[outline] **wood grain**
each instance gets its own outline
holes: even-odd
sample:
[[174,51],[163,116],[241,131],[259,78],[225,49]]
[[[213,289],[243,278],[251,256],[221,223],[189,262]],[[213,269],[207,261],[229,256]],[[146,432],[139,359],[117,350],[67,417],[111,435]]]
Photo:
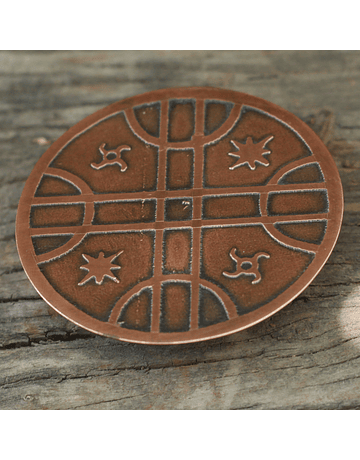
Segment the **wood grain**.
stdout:
[[[360,407],[360,86],[360,53],[339,51],[273,52],[196,51],[172,52],[0,52],[0,405],[0,409],[356,409]],[[39,297],[23,272],[16,250],[14,230],[17,205],[26,179],[36,162],[49,145],[75,123],[102,107],[125,97],[156,89],[177,86],[214,86],[246,92],[264,98],[289,110],[307,122],[326,143],[340,171],[345,197],[344,223],[337,245],[327,264],[308,289],[291,304],[268,320],[246,331],[208,342],[178,346],[145,346],[123,343],[93,335],[79,328],[58,315]]]

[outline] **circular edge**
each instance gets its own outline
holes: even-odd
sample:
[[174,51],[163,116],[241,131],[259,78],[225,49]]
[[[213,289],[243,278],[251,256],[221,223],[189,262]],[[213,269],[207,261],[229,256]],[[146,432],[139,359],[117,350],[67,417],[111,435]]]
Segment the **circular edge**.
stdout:
[[[96,334],[109,337],[121,341],[143,344],[162,345],[171,345],[191,343],[213,339],[232,334],[248,328],[270,317],[290,303],[305,290],[321,270],[330,256],[340,233],[344,208],[343,191],[339,173],[332,156],[318,136],[302,121],[292,113],[270,102],[258,97],[235,91],[208,87],[179,87],[148,92],[118,101],[88,116],[76,124],[55,141],[36,163],[26,182],[19,201],[16,219],[16,243],[19,256],[25,272],[39,295],[57,312],[75,324]],[[265,111],[291,126],[311,148],[316,157],[323,160],[321,166],[325,174],[329,200],[333,209],[329,211],[328,228],[316,258],[305,272],[285,291],[269,303],[249,313],[216,325],[183,333],[171,333],[171,343],[168,333],[147,333],[131,330],[121,329],[122,337],[118,335],[119,327],[98,320],[77,309],[56,292],[43,276],[28,250],[25,240],[21,240],[21,234],[28,230],[26,226],[32,197],[31,191],[33,187],[32,183],[41,169],[41,173],[55,154],[81,132],[111,114],[137,104],[143,104],[171,97],[181,98],[182,94],[187,97],[224,99],[243,105],[250,105]],[[38,278],[40,273],[43,284],[39,289],[32,280]],[[295,294],[289,297],[288,290],[291,289]],[[55,304],[61,304],[63,308],[59,310]],[[184,334],[190,336],[184,340]]]

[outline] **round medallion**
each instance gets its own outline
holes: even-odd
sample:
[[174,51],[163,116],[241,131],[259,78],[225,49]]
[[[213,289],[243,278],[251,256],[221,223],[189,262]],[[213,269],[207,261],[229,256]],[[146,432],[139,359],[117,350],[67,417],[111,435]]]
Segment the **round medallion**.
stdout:
[[186,343],[218,337],[244,329],[268,317],[286,305],[308,286],[324,265],[334,246],[340,230],[343,210],[343,195],[339,175],[331,156],[324,145],[309,127],[292,114],[267,101],[238,92],[209,88],[179,88],[156,91],[120,101],[86,118],[68,131],[52,145],[37,163],[26,184],[19,204],[16,227],[18,251],[25,271],[38,292],[54,309],[73,322],[93,332],[129,342],[160,344]]

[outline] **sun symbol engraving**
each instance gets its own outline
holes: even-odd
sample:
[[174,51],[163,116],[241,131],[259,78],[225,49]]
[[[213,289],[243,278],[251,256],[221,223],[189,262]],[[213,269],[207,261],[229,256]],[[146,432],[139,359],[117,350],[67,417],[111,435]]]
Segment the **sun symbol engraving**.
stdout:
[[247,137],[245,144],[238,142],[240,141],[233,140],[229,141],[236,147],[238,153],[234,152],[229,152],[228,155],[236,158],[239,160],[232,166],[228,168],[231,170],[233,170],[243,165],[247,164],[251,170],[255,170],[257,165],[255,164],[257,163],[267,167],[271,163],[263,156],[271,153],[271,150],[265,150],[266,144],[272,140],[275,136],[268,136],[266,139],[262,140],[257,143],[254,143],[252,137]]
[[103,282],[105,277],[111,278],[114,282],[119,283],[119,281],[110,270],[117,270],[121,268],[121,267],[112,263],[120,254],[124,252],[123,250],[116,254],[105,257],[104,253],[101,251],[97,258],[90,256],[86,254],[82,254],[82,257],[86,260],[87,264],[79,268],[81,269],[89,271],[85,277],[78,285],[81,286],[88,282],[90,279],[95,278],[95,283],[100,286]]

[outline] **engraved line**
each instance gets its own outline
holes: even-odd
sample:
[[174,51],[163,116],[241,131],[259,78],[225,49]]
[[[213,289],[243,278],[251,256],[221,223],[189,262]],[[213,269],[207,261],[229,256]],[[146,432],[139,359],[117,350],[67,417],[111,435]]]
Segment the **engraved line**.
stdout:
[[[154,283],[154,277],[139,283],[121,297],[116,303],[109,317],[108,323],[116,324],[121,314],[123,307],[129,302],[132,297],[137,295],[142,290],[147,287],[153,287]],[[238,316],[236,308],[234,304],[230,298],[221,288],[207,280],[201,278],[200,284],[216,293],[223,303],[227,312],[228,318],[232,319]],[[161,279],[158,280],[160,285],[160,281],[185,281],[192,282],[193,278],[192,275],[180,274],[171,274],[169,275],[162,275]]]
[[95,212],[94,203],[85,203],[85,212],[82,226],[74,229],[74,235],[65,245],[43,254],[34,256],[36,263],[48,262],[49,261],[57,258],[69,252],[82,242],[81,241],[85,238],[86,234],[82,233],[81,230],[84,226],[91,226]]
[[[126,109],[124,112],[129,126],[134,133],[145,142],[159,147],[160,146],[167,149],[170,148],[176,150],[189,149],[194,147],[194,141],[195,133],[192,140],[180,142],[168,142],[167,137],[162,139],[161,133],[159,139],[148,134],[141,126],[136,118],[132,109]],[[204,137],[203,130],[204,124],[199,127],[198,131],[202,130],[202,135],[205,144],[210,144],[219,140],[227,134],[234,127],[238,120],[240,115],[242,106],[238,104],[235,104],[232,109],[227,119],[218,130]],[[197,99],[197,103],[204,105],[204,99]],[[168,100],[161,102],[162,106],[165,102],[168,106]],[[160,125],[161,123],[161,117],[160,119]]]
[[235,104],[231,111],[229,116],[222,126],[219,129],[207,136],[204,136],[204,146],[211,144],[216,142],[229,133],[237,123],[241,113],[242,105]]
[[192,263],[192,273],[191,296],[190,323],[190,330],[198,329],[199,301],[199,288],[200,266],[200,252],[201,232],[201,228],[193,228]]
[[268,185],[277,184],[280,179],[287,173],[293,170],[293,169],[297,169],[299,166],[303,166],[305,165],[314,163],[314,159],[313,156],[307,156],[307,157],[297,160],[285,165],[271,177],[267,184]]
[[[158,180],[157,189],[162,192],[164,192],[166,188],[166,164],[167,148],[163,146],[166,142],[168,133],[168,115],[169,105],[167,100],[161,102],[160,123],[160,142],[161,148],[159,149],[158,162]],[[162,198],[157,200],[157,207],[155,227],[156,229],[154,263],[154,279],[162,277],[162,264],[163,238],[164,228],[157,225],[164,221],[164,199]],[[151,324],[151,333],[157,333],[160,329],[161,296],[161,283],[154,283],[153,290]]]
[[60,247],[56,249],[46,253],[39,255],[35,255],[35,261],[37,264],[50,261],[66,254],[76,247],[81,241],[85,238],[86,234],[75,234],[67,243]]
[[[161,300],[161,283],[155,281],[153,287],[152,307],[151,322],[151,332],[154,333],[159,332],[160,328],[160,322]],[[163,237],[163,230],[156,230],[155,243],[154,266],[154,274],[153,279],[156,280],[160,279],[162,274],[162,250],[161,252]]]
[[[311,162],[303,164],[305,165],[300,165],[292,168],[290,171],[284,172],[280,178],[279,177],[279,182],[288,174],[298,170],[300,170],[306,167],[311,165],[315,165],[319,168],[318,171],[320,174],[322,179],[323,180],[315,182],[318,183],[325,182],[325,178],[322,170],[319,163],[317,161],[313,161]],[[291,165],[293,166],[293,162]],[[283,172],[282,170],[279,171]]]
[[85,225],[77,227],[73,226],[38,228],[30,228],[29,232],[31,236],[37,236],[55,234],[73,234],[77,228],[80,230],[75,233],[83,234],[92,233],[110,233],[128,231],[162,230],[170,228],[174,229],[188,227],[197,228],[237,226],[278,223],[287,222],[308,221],[329,220],[328,213],[279,216],[246,217],[230,218],[208,219],[199,219],[191,221],[160,221],[148,223],[118,224],[90,225]]
[[282,125],[287,127],[289,129],[304,143],[311,154],[315,156],[309,145],[305,140],[292,126],[281,119],[271,114],[270,113],[255,107],[253,107],[249,105],[244,105],[244,109],[249,108],[254,111],[257,112],[261,113],[275,120]]
[[213,291],[219,297],[222,302],[227,314],[229,320],[239,317],[235,306],[234,303],[226,293],[226,292],[216,285],[206,280],[201,278],[199,283],[203,286],[208,288]]
[[302,241],[300,241],[295,238],[294,239],[283,234],[278,230],[274,226],[274,224],[263,224],[264,228],[277,242],[281,243],[285,246],[295,249],[299,249],[308,252],[317,253],[319,250],[319,245],[309,243]]
[[[163,138],[161,133],[162,125],[162,120],[168,119],[168,112],[166,112],[166,116],[164,116],[164,112],[161,112],[160,116],[160,137],[158,138],[152,136],[145,131],[141,126],[137,120],[134,114],[132,109],[126,109],[125,114],[128,124],[130,128],[136,136],[146,143],[162,148],[166,149],[170,148],[175,150],[180,149],[188,149],[193,148],[193,140],[188,141],[172,143],[167,141],[167,137]],[[163,107],[168,106],[168,100],[161,101],[161,111],[163,110]],[[167,131],[167,125],[166,127],[166,133]]]
[[60,169],[56,168],[49,167],[45,170],[44,174],[61,178],[71,183],[77,188],[81,191],[82,194],[90,195],[94,195],[91,189],[88,184],[79,177],[65,170]]
[[145,131],[141,126],[135,116],[134,112],[132,108],[127,108],[124,112],[126,119],[127,122],[129,126],[133,133],[143,141],[148,144],[150,144],[158,147],[160,143],[160,139],[152,136]]
[[[170,280],[179,281],[191,281],[191,275],[176,275],[173,274],[169,275],[163,275],[159,278],[157,283],[154,281],[154,277],[139,283],[127,292],[118,300],[113,309],[109,317],[108,322],[112,324],[116,324],[123,308],[129,300],[139,292],[146,287],[155,287],[156,283],[161,286],[161,280],[166,281]],[[154,305],[154,299],[153,302]]]
[[262,224],[267,234],[271,236],[271,238],[281,245],[295,250],[314,253],[316,254],[319,250],[319,248],[316,244],[306,243],[302,241],[295,240],[284,235],[280,232],[272,225],[266,224]]
[[260,212],[261,216],[268,216],[267,209],[268,193],[261,193],[260,195],[259,204]]
[[[190,141],[174,142],[169,142],[167,138],[162,138],[161,133],[159,138],[154,137],[147,133],[141,126],[135,116],[133,109],[128,108],[124,111],[128,124],[133,133],[135,134],[146,143],[159,147],[160,146],[167,149],[170,148],[174,150],[194,148],[194,139],[196,132]],[[207,136],[202,135],[203,139],[206,144],[214,143],[229,132],[234,126],[238,120],[241,110],[241,105],[235,104],[231,111],[229,116],[227,119],[219,129]],[[204,99],[197,99],[197,104],[201,104],[204,105]],[[162,106],[165,102],[168,106],[168,101],[166,100],[161,102]],[[199,131],[202,130],[204,125],[199,126]],[[160,115],[160,125],[161,123],[161,114]],[[168,116],[166,116],[167,120]]]
[[[191,297],[190,320],[190,330],[194,330],[199,328],[199,295],[200,261],[201,255],[200,251],[201,247],[201,227],[193,227],[192,261],[192,276],[193,280],[191,286]],[[203,136],[204,123],[205,113],[204,115],[205,105],[204,100],[197,100],[196,105],[194,139],[194,188],[199,190],[202,185],[203,179],[203,163],[204,159],[203,150],[203,145],[204,141]],[[193,221],[201,219],[202,209],[202,200],[200,196],[193,196]]]
[[309,184],[280,184],[257,186],[218,188],[207,189],[199,188],[179,190],[161,190],[150,192],[130,192],[103,194],[94,194],[88,195],[86,194],[78,195],[47,197],[35,197],[31,200],[33,206],[45,205],[68,204],[90,202],[107,202],[140,200],[153,198],[158,199],[182,197],[189,195],[196,197],[221,195],[226,196],[248,194],[252,193],[263,194],[280,191],[286,192],[296,191],[327,190],[326,187],[319,186],[319,183],[311,183]]
[[[157,189],[160,191],[166,191],[166,158],[167,148],[163,146],[161,142],[161,147],[159,152],[158,169],[158,185]],[[164,101],[161,105],[160,133],[160,138],[162,142],[163,138],[164,140],[167,135],[167,129],[168,101]]]

